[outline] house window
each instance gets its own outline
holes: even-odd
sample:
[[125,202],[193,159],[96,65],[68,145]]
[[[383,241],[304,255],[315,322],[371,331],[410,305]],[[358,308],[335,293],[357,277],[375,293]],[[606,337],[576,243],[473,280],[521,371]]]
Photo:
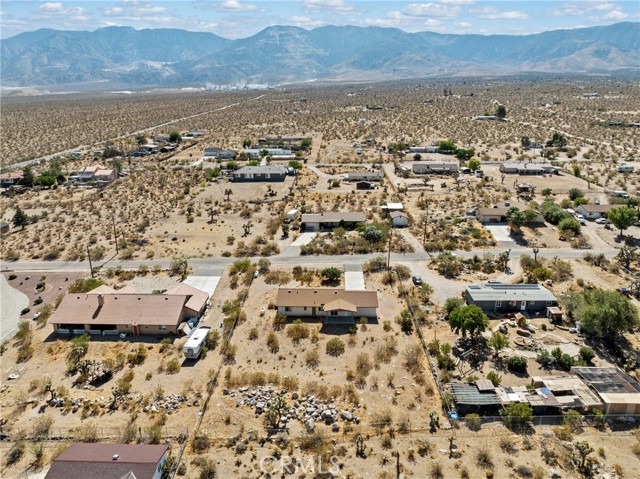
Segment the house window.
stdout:
[[284,308],[286,312],[290,312],[291,311],[291,307],[286,306],[285,308]]
[[551,301],[546,301],[546,306],[552,306],[553,302]]
[[336,316],[338,315],[338,311],[331,311],[330,314],[332,316]]
[[502,306],[502,302],[500,301],[496,301],[495,305],[497,309],[498,308]]
[[159,330],[163,331],[167,329],[167,327],[165,326],[161,326],[163,325],[159,326]]

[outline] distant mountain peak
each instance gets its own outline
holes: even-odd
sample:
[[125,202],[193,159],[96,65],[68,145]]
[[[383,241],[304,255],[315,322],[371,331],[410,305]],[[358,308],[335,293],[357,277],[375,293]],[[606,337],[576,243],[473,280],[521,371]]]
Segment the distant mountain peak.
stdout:
[[127,26],[109,26],[92,32],[45,29],[20,34],[1,41],[2,83],[6,86],[52,85],[81,82],[116,82],[138,86],[161,85],[165,86],[218,84],[303,82],[312,79],[337,80],[364,79],[375,80],[486,73],[496,74],[528,71],[537,72],[571,73],[577,70],[598,73],[640,68],[640,23],[624,22],[613,25],[552,31],[529,35],[462,35],[427,32],[408,33],[396,28],[327,25],[310,30],[294,26],[278,25],[268,27],[248,38],[229,40],[208,32],[193,32],[177,29],[137,29]]

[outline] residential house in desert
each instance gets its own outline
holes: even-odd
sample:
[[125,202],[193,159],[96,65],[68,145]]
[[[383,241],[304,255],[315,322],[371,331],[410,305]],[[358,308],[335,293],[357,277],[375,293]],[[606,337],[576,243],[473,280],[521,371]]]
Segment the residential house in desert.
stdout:
[[413,146],[409,147],[410,152],[413,153],[437,153],[439,148],[438,146],[432,145],[430,146]]
[[490,282],[486,283],[470,285],[466,287],[464,295],[467,304],[479,306],[485,313],[507,313],[511,312],[544,313],[547,307],[558,305],[557,298],[547,289],[543,286],[538,284],[505,284],[497,282]]
[[459,164],[456,162],[423,162],[419,163],[414,163],[412,167],[413,174],[437,174],[444,175],[457,174],[459,171]]
[[259,158],[263,155],[268,156],[275,160],[281,159],[294,159],[295,155],[291,149],[279,148],[248,148],[243,150],[246,155],[252,158]]
[[7,188],[12,186],[18,184],[23,177],[23,171],[11,171],[13,172],[0,173],[0,188]]
[[500,172],[507,174],[530,175],[538,175],[551,174],[559,170],[552,165],[548,163],[519,162],[517,161],[508,161],[500,164],[499,168]]
[[368,182],[376,181],[382,181],[384,177],[384,172],[377,170],[369,170],[365,171],[361,171],[349,172],[344,176],[344,180],[349,182],[354,181],[370,181]]
[[346,229],[352,229],[356,227],[358,223],[364,223],[366,220],[366,215],[362,212],[325,212],[314,214],[302,214],[301,219],[301,231],[330,231],[338,227],[342,227]]
[[44,478],[51,479],[160,479],[169,453],[169,445],[132,444],[82,443],[74,443],[56,457]]
[[289,317],[318,317],[327,322],[352,322],[357,318],[364,317],[373,318],[377,317],[378,300],[376,291],[358,290],[347,290],[340,288],[293,288],[281,287],[278,291],[276,301],[278,312]]
[[134,336],[143,335],[158,335],[179,334],[184,328],[183,323],[192,318],[198,318],[207,306],[208,294],[185,284],[181,284],[163,294],[146,294],[136,293],[130,286],[117,291],[104,285],[87,293],[67,293],[58,308],[48,320],[57,334],[81,334],[86,333],[105,336],[126,333]]
[[[483,224],[492,224],[507,223],[507,214],[510,208],[517,208],[521,211],[527,210],[528,206],[524,204],[511,201],[505,201],[496,204],[490,207],[481,207],[476,209],[474,213],[475,216],[478,221]],[[534,223],[543,223],[545,218],[538,212],[533,220]]]
[[272,165],[266,165],[262,166],[246,166],[232,172],[231,177],[233,182],[280,182],[284,181],[289,171],[287,167]]
[[236,158],[237,153],[235,150],[216,147],[209,148],[205,148],[203,158],[204,161],[211,160],[232,160]]
[[606,218],[609,212],[613,209],[621,205],[613,205],[607,204],[605,205],[587,204],[576,206],[576,213],[583,215],[585,219],[594,220],[600,218]]
[[[78,171],[77,180],[83,183],[93,182],[104,183],[108,183],[117,179],[118,175],[116,169],[110,169],[100,165],[94,165],[92,166],[86,166]],[[74,177],[70,177],[71,180]]]

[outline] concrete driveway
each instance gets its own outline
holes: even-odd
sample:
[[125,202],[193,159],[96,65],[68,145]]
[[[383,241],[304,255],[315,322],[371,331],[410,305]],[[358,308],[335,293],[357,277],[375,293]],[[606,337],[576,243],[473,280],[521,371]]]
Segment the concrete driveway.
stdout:
[[29,300],[27,296],[10,285],[4,274],[0,274],[0,342],[10,339],[15,334],[20,317],[20,312],[25,308],[29,306]]
[[485,225],[485,227],[492,235],[496,241],[503,244],[508,243],[514,246],[517,244],[513,240],[509,234],[509,229],[508,225],[498,224],[492,225]]

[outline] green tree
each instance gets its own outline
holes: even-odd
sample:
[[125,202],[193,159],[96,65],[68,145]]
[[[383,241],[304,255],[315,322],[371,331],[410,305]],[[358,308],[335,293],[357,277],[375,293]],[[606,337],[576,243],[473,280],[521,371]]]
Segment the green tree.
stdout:
[[496,116],[500,119],[502,120],[506,118],[507,114],[507,111],[505,106],[503,105],[498,105],[497,109],[496,110]]
[[480,161],[476,159],[473,158],[468,161],[467,166],[470,170],[474,172],[478,170],[480,167]]
[[553,193],[553,190],[550,188],[544,188],[542,191],[542,195],[546,197],[550,197]]
[[179,143],[182,139],[181,134],[177,131],[171,131],[169,135],[169,141],[173,143]]
[[[638,311],[631,300],[615,291],[596,288],[597,289],[586,289],[576,295],[570,308],[571,313],[575,320],[581,324],[581,329],[588,334],[604,338],[614,342],[622,333],[633,331],[640,323]],[[565,296],[563,302],[567,300]]]
[[138,145],[142,145],[146,143],[147,140],[145,136],[143,135],[137,135],[136,138],[136,142]]
[[623,236],[623,231],[632,225],[638,220],[638,214],[637,210],[631,207],[625,206],[615,208],[609,211],[607,218],[616,228],[620,230],[620,236]]
[[504,418],[504,422],[506,426],[512,429],[518,429],[530,422],[533,416],[533,409],[527,403],[511,403],[510,405],[500,411],[500,415]]
[[453,310],[449,316],[449,324],[452,330],[457,334],[462,334],[463,338],[468,332],[472,337],[483,333],[488,325],[488,318],[479,306],[472,305],[468,305]]
[[54,186],[56,183],[56,179],[54,176],[48,175],[41,175],[41,176],[34,178],[33,183],[34,186],[49,187]]
[[487,343],[490,348],[493,349],[495,355],[497,356],[502,350],[508,346],[509,342],[507,336],[497,331],[492,334],[491,338],[490,338]]
[[362,235],[364,239],[371,243],[377,243],[383,239],[383,234],[381,230],[377,226],[373,225],[368,225],[370,226],[366,226],[362,232]]
[[584,196],[584,192],[578,188],[571,188],[568,193],[569,199],[573,201],[577,200],[579,198],[583,198]]
[[448,298],[445,302],[444,306],[444,310],[446,318],[448,319],[451,313],[455,310],[464,306],[465,304],[464,300],[458,297],[451,297],[453,298]]
[[558,225],[559,230],[564,234],[570,232],[576,235],[580,234],[581,228],[580,224],[575,218],[570,217],[562,219]]
[[320,274],[326,282],[335,282],[339,281],[342,275],[342,271],[335,267],[329,267],[322,270]]
[[30,221],[28,215],[17,205],[14,215],[12,219],[12,223],[15,227],[19,227],[23,230],[26,225],[28,225]]
[[396,321],[400,326],[403,332],[407,334],[411,334],[413,330],[413,320],[410,312],[406,309],[401,312],[401,314],[396,317]]
[[437,143],[438,149],[441,151],[447,151],[447,152],[451,151],[456,152],[457,148],[454,141],[452,140],[442,140]]
[[522,137],[521,138],[521,145],[523,148],[527,148],[530,146],[531,142],[529,137],[528,136],[524,136]]
[[515,207],[510,207],[507,211],[506,217],[509,225],[512,231],[516,232],[520,230],[520,228],[526,224],[526,218],[523,212],[519,208]]
[[616,258],[619,263],[627,269],[629,269],[633,261],[637,261],[639,257],[637,249],[639,248],[635,247],[623,245],[617,254]]
[[585,467],[585,463],[587,458],[594,450],[587,441],[581,441],[575,443],[575,448],[580,458],[579,470],[584,471]]
[[275,428],[279,427],[281,419],[287,412],[289,408],[286,403],[286,401],[282,395],[277,395],[270,403],[265,413],[265,422],[269,428]]
[[546,146],[551,147],[557,147],[561,148],[566,146],[567,145],[567,141],[565,137],[561,134],[557,132],[554,132],[551,139],[547,141],[547,142]]
[[457,158],[461,161],[468,161],[475,155],[475,151],[473,148],[469,149],[457,148],[455,154],[456,158]]

